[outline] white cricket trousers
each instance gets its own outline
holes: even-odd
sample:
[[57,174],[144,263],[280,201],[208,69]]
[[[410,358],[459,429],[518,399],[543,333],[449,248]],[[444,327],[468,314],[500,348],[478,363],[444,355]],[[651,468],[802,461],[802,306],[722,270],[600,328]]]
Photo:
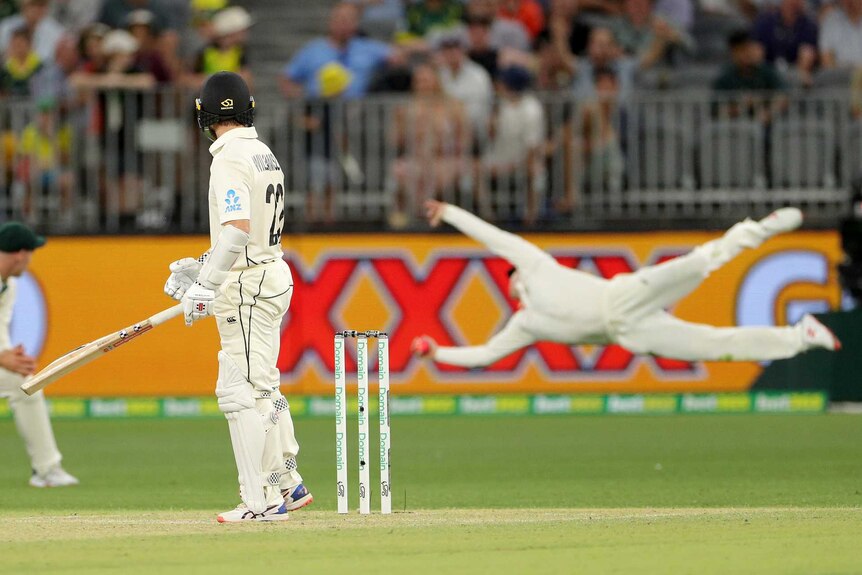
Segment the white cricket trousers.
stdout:
[[60,464],[62,457],[57,447],[51,425],[47,405],[42,390],[30,396],[19,389],[25,378],[0,367],[0,396],[8,399],[18,431],[23,440],[31,462],[31,468],[38,474],[42,475],[46,473],[53,467]]
[[229,354],[253,388],[256,395],[260,392],[271,392],[275,408],[278,412],[278,424],[284,468],[282,472],[282,488],[303,482],[297,470],[295,458],[299,450],[288,405],[279,390],[280,374],[277,363],[280,348],[282,321],[289,307],[293,292],[293,279],[288,265],[282,259],[236,272],[231,272],[214,303],[214,311],[220,336],[222,350]]
[[604,303],[609,332],[615,342],[633,352],[689,361],[764,361],[791,357],[804,350],[801,332],[793,327],[717,327],[687,322],[673,316],[664,310],[692,292],[717,267],[709,255],[714,252],[706,244],[685,255],[661,264],[645,267],[633,273],[616,275],[610,282]]

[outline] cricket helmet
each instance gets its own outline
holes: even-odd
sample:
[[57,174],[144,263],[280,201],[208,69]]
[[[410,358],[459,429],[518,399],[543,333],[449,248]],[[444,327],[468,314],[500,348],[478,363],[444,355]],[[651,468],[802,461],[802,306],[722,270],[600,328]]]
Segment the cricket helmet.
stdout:
[[247,85],[241,76],[235,73],[222,71],[212,75],[205,82],[201,90],[200,97],[196,99],[196,109],[198,126],[211,141],[217,138],[211,126],[221,122],[231,120],[235,121],[243,126],[250,127],[254,125],[255,103]]

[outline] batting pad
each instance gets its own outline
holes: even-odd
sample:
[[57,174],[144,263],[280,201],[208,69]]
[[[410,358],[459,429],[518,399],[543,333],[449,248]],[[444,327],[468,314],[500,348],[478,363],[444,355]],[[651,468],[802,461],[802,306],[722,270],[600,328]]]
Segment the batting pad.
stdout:
[[219,373],[216,390],[220,409],[224,412],[228,423],[232,446],[236,462],[243,501],[253,513],[262,513],[267,507],[262,468],[266,439],[266,431],[260,414],[256,408],[251,386],[227,353],[223,351],[218,353]]

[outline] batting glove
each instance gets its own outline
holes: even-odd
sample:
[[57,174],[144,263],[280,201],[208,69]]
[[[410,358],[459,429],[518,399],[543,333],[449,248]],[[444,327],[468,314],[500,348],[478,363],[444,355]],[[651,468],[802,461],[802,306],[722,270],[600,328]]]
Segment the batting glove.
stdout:
[[202,267],[202,263],[198,260],[193,258],[183,258],[170,264],[169,268],[171,273],[165,284],[164,289],[165,294],[178,301],[182,300],[183,296],[186,292],[196,281]]
[[186,326],[190,326],[196,321],[207,317],[213,315],[213,301],[215,297],[215,291],[207,288],[195,282],[185,293],[182,300],[185,322]]

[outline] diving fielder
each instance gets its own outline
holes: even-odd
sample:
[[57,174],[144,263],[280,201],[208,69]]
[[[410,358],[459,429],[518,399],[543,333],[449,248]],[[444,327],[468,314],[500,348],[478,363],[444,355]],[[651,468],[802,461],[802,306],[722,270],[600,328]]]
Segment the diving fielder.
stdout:
[[282,255],[281,236],[284,220],[284,177],[278,162],[268,147],[258,140],[254,124],[254,101],[244,80],[237,73],[219,72],[207,79],[196,103],[199,128],[213,141],[209,149],[213,156],[209,188],[209,208],[211,249],[198,260],[185,258],[172,263],[164,292],[183,303],[186,325],[214,314],[223,348],[218,354],[219,371],[216,389],[219,407],[227,419],[238,472],[242,503],[232,510],[218,515],[218,522],[265,521],[287,519],[287,512],[312,503],[312,496],[304,486],[297,470],[296,456],[299,450],[287,401],[279,391],[280,373],[276,366],[279,351],[282,320],[291,302],[293,283],[291,272]]
[[42,390],[28,397],[20,388],[26,377],[35,373],[36,359],[28,356],[21,345],[12,348],[10,338],[10,327],[16,296],[16,279],[26,271],[35,250],[45,245],[45,239],[19,222],[7,222],[0,227],[0,324],[0,397],[8,398],[18,431],[24,441],[31,463],[32,474],[29,482],[32,487],[57,487],[77,485],[79,481],[60,466],[62,458],[55,441],[47,407]]
[[799,228],[803,214],[796,208],[779,209],[761,221],[746,220],[733,226],[720,238],[702,245],[685,255],[658,265],[645,267],[633,273],[620,274],[609,280],[560,265],[552,256],[516,235],[500,230],[458,207],[431,200],[426,205],[427,215],[433,227],[444,221],[481,243],[514,266],[510,274],[509,293],[521,306],[501,331],[482,346],[440,347],[428,336],[417,337],[412,344],[413,353],[445,364],[467,367],[486,366],[538,341],[549,341],[570,344],[618,344],[633,352],[689,361],[764,361],[790,357],[813,348],[840,349],[840,342],[828,329],[811,315],[805,315],[795,327],[736,327],[720,328],[683,321],[666,312],[667,308],[690,293],[711,273],[746,249],[753,249],[772,236]]

